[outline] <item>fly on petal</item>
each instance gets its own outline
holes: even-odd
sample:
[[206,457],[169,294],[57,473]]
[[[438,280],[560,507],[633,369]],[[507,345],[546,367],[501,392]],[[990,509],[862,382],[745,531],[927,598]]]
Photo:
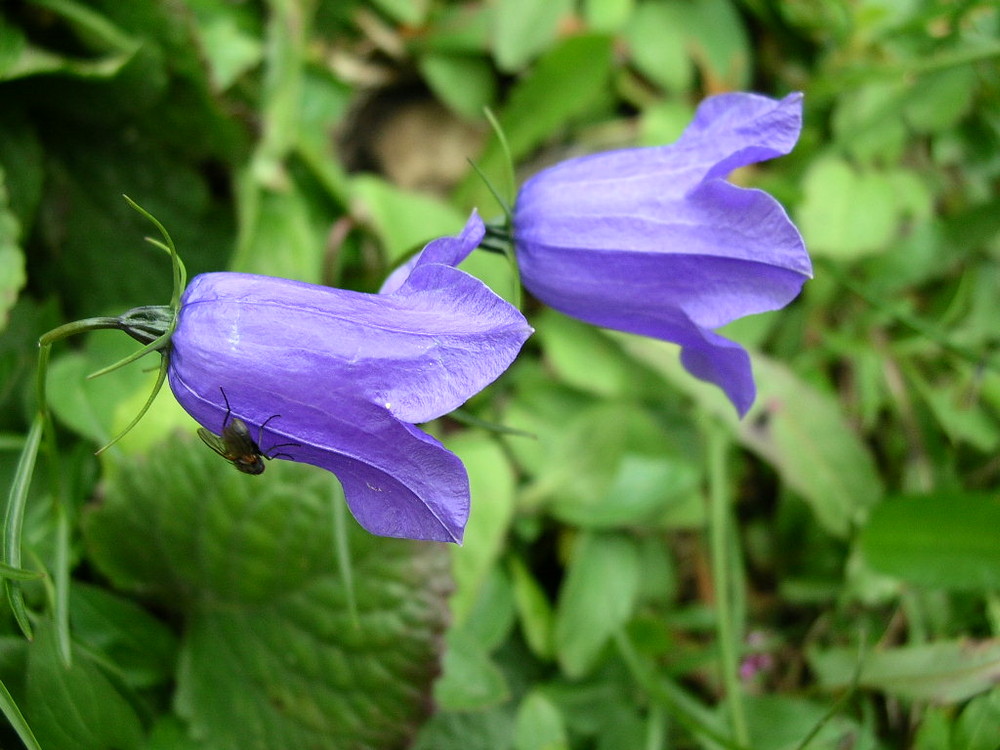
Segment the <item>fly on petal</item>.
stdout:
[[[279,445],[282,458],[313,464],[334,472],[342,481],[349,506],[365,528],[379,535],[461,542],[469,506],[468,476],[456,456],[413,425],[434,419],[456,408],[491,383],[509,366],[532,331],[521,313],[477,279],[453,267],[477,246],[483,235],[482,221],[474,213],[460,236],[433,241],[388,294],[368,294],[237,272],[198,275],[186,288],[172,341],[168,375],[171,388],[183,408],[222,442],[222,449],[245,449],[252,468],[253,448]],[[235,426],[225,435],[227,407],[225,393],[249,436],[260,435],[250,446]]]

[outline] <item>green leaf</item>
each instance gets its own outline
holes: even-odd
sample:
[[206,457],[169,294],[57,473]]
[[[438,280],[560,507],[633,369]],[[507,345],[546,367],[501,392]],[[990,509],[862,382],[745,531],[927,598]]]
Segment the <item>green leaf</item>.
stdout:
[[542,3],[531,0],[499,0],[494,16],[494,54],[498,67],[505,72],[514,72],[520,69],[535,56],[552,45],[557,36],[560,24],[568,15],[572,7],[572,0],[552,0]]
[[569,750],[569,742],[563,720],[558,708],[542,691],[534,690],[523,699],[519,706],[516,720],[514,745],[517,750]]
[[373,0],[373,4],[393,19],[401,23],[413,26],[418,25],[424,21],[428,10],[429,0]]
[[428,242],[438,237],[458,234],[468,218],[451,206],[437,199],[399,189],[380,178],[370,175],[359,175],[352,180],[353,208],[355,215],[363,221],[369,224],[381,241],[389,263],[394,264],[402,260],[407,253],[421,249]]
[[317,468],[274,460],[263,477],[249,477],[233,470],[199,443],[177,440],[154,449],[149,456],[124,460],[109,479],[103,503],[84,518],[84,536],[92,563],[119,587],[151,599],[184,621],[176,710],[214,750],[258,746],[281,747],[334,746],[378,748],[400,744],[426,716],[447,614],[446,597],[451,585],[445,546],[372,537],[353,525],[349,540],[360,628],[352,620],[333,551],[332,502],[344,502],[333,476]]
[[955,726],[955,739],[952,747],[967,750],[993,750],[1000,735],[1000,689],[995,688],[988,693],[972,699],[962,711]]
[[503,674],[496,664],[491,661],[487,652],[473,636],[461,630],[451,630],[448,636],[443,662],[443,672],[434,689],[435,700],[443,710],[479,710],[501,704],[509,698],[509,690]]
[[263,60],[263,43],[257,34],[253,33],[252,20],[245,6],[226,3],[193,3],[191,10],[197,18],[196,30],[200,38],[199,52],[204,56],[213,86],[217,91],[226,91],[245,73]]
[[509,561],[509,568],[515,604],[525,640],[532,652],[541,658],[550,658],[553,653],[553,629],[554,615],[552,607],[543,589],[524,560],[516,556],[512,556]]
[[680,93],[688,90],[692,85],[694,74],[693,62],[685,45],[686,29],[682,22],[687,6],[675,3],[643,2],[637,7],[624,32],[633,63],[642,74],[668,91]]
[[512,586],[501,568],[495,567],[479,589],[477,598],[472,609],[462,624],[457,626],[471,635],[489,652],[498,647],[506,640],[510,632],[516,616]]
[[818,723],[823,722],[821,729],[807,746],[811,750],[839,750],[848,746],[856,750],[876,750],[879,746],[870,732],[846,715],[827,716],[829,707],[815,702],[785,695],[759,695],[744,697],[753,750],[789,750],[796,747]]
[[883,175],[873,172],[857,173],[843,160],[828,157],[813,163],[805,178],[805,196],[798,213],[798,223],[808,247],[813,254],[845,259],[852,259],[883,251],[895,234],[897,218],[894,184]]
[[832,120],[836,145],[854,158],[864,163],[892,164],[897,162],[906,145],[907,137],[906,125],[900,113],[906,93],[906,86],[900,80],[900,76],[893,76],[887,81],[881,81],[853,87],[838,97]]
[[327,231],[314,216],[302,186],[289,177],[283,185],[274,188],[263,186],[247,170],[240,180],[240,203],[242,212],[239,237],[230,270],[289,278],[312,283],[319,283],[322,277],[324,251]]
[[696,2],[678,4],[683,10],[679,21],[687,36],[687,46],[692,58],[699,67],[702,78],[717,90],[742,90],[750,87],[753,70],[751,63],[751,47],[749,38],[741,17],[732,0],[696,0]]
[[865,559],[872,568],[919,586],[947,588],[953,590],[990,591],[1000,587],[1000,502],[995,496],[942,491],[931,495],[898,496],[888,499],[875,508],[861,532],[859,543]]
[[52,10],[67,23],[67,29],[73,27],[90,49],[107,54],[94,57],[71,57],[31,44],[20,29],[6,23],[6,19],[0,18],[0,80],[9,80],[38,75],[60,73],[86,78],[110,78],[119,73],[141,47],[140,42],[130,37],[106,18],[82,5],[66,0],[38,0],[37,4]]
[[505,707],[497,707],[486,711],[474,712],[438,712],[424,725],[412,746],[412,750],[511,750],[514,727],[513,718]]
[[921,133],[934,133],[943,131],[955,126],[959,121],[967,115],[974,101],[978,78],[976,71],[971,65],[953,67],[935,71],[921,77],[917,83],[911,88],[902,114],[911,128]]
[[58,649],[55,631],[51,623],[42,621],[37,625],[35,641],[29,646],[24,713],[41,746],[47,750],[106,750],[110,748],[128,750],[142,748],[143,735],[140,719],[131,703],[135,696],[124,696],[83,649],[75,649],[72,667],[63,665]]
[[682,368],[676,345],[645,338],[611,334],[631,355],[657,370],[673,386],[689,394],[714,415],[727,423],[738,441],[770,463],[788,485],[803,497],[826,530],[842,537],[881,499],[883,488],[871,453],[846,421],[840,405],[834,397],[811,386],[786,367],[758,353],[751,352],[758,392],[754,406],[743,420],[739,420],[731,404],[717,387],[697,380]]
[[584,0],[582,11],[588,27],[596,31],[605,32],[614,32],[620,30],[628,21],[635,10],[636,0]]
[[26,280],[24,254],[20,244],[20,225],[9,204],[5,171],[0,163],[0,332],[6,328],[10,310],[16,302],[18,295]]
[[475,120],[482,119],[484,108],[493,104],[497,94],[497,83],[492,68],[485,59],[468,55],[459,55],[443,53],[427,53],[419,58],[418,65],[421,74],[435,95],[456,113],[463,117]]
[[644,410],[633,404],[611,401],[581,410],[562,426],[557,436],[539,436],[549,455],[549,460],[522,494],[522,502],[529,506],[541,505],[562,521],[590,528],[620,527],[650,522],[688,497],[695,490],[701,473],[688,457],[678,453],[666,431]]
[[[868,654],[864,657],[859,682],[861,686],[882,691],[896,698],[954,704],[990,689],[1000,680],[1000,639],[979,640],[963,639],[887,649]],[[809,655],[809,664],[823,687],[829,690],[839,690],[851,683],[858,657],[857,651],[849,648],[836,648],[824,651],[815,651]]]
[[100,588],[76,582],[70,589],[70,607],[71,625],[74,638],[93,652],[102,654],[115,664],[118,674],[131,688],[145,688],[166,683],[171,679],[177,651],[177,639],[169,628],[135,603]]
[[[601,35],[582,35],[567,38],[546,52],[529,74],[515,85],[497,119],[507,137],[513,160],[518,161],[572,120],[587,111],[602,94],[610,79],[612,60],[612,38]],[[502,184],[498,176],[503,174],[503,151],[494,138],[476,161],[481,170],[497,184]],[[493,205],[492,197],[477,175],[471,175],[463,186],[462,201],[482,207]]]
[[87,379],[90,374],[135,352],[141,346],[125,334],[113,330],[92,332],[86,339],[86,348],[53,358],[48,370],[48,391],[49,405],[56,417],[79,434],[101,445],[106,444],[117,432],[116,428],[126,426],[148,396],[156,374],[148,372],[148,368],[159,364],[159,355],[150,355],[131,365],[91,380]]
[[594,327],[547,308],[533,320],[537,335],[544,347],[546,357],[562,381],[579,389],[600,396],[622,397],[634,389],[635,368],[615,345],[604,336]]
[[447,442],[447,446],[461,458],[469,474],[472,503],[463,545],[452,550],[456,591],[450,602],[456,624],[460,624],[467,618],[475,603],[481,590],[503,551],[509,527],[514,514],[515,488],[514,473],[504,452],[494,438],[481,434],[466,433]]
[[566,580],[560,592],[555,624],[555,643],[558,660],[565,674],[571,678],[581,677],[593,667],[610,637],[630,619],[635,604],[641,575],[638,550],[633,541],[626,536],[615,534],[583,533],[577,542],[569,564]]

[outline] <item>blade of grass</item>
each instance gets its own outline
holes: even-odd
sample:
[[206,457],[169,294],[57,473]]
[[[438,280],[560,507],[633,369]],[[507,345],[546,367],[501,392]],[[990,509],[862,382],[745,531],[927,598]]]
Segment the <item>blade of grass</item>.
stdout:
[[27,750],[41,750],[41,747],[5,685],[0,680],[0,709],[24,745]]
[[720,652],[720,664],[727,708],[733,733],[740,745],[749,745],[749,733],[739,675],[739,656],[742,640],[742,628],[734,605],[737,595],[734,561],[737,557],[735,531],[732,527],[733,519],[726,467],[727,450],[729,438],[718,425],[706,417],[704,421],[707,445],[709,478],[709,529],[712,565],[712,574],[715,593],[716,628]]

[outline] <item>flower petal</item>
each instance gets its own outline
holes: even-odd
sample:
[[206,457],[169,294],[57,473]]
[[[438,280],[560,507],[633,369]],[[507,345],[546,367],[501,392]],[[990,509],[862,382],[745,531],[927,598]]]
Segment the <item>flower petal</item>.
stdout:
[[[252,379],[232,379],[223,386],[233,412],[228,418],[242,418],[264,454],[311,464],[334,472],[342,484],[349,507],[360,524],[372,533],[386,536],[460,543],[469,512],[469,481],[461,460],[438,442],[415,427],[397,420],[383,408],[361,401],[344,401],[338,411],[330,413],[297,399],[289,392],[269,392],[254,386]],[[215,398],[201,398],[181,373],[174,372],[170,384],[180,403],[198,422],[220,434],[227,411],[220,392]]]
[[386,279],[379,291],[380,294],[390,294],[402,287],[415,266],[430,263],[435,263],[455,267],[460,263],[481,243],[485,233],[485,225],[474,209],[460,235],[453,237],[444,237],[433,240],[409,260],[394,270]]
[[743,415],[753,401],[754,389],[749,357],[738,345],[711,331],[744,315],[782,308],[795,298],[813,270],[802,239],[780,204],[763,191],[736,187],[721,179],[733,168],[790,151],[801,127],[801,95],[793,94],[780,101],[749,94],[732,94],[705,100],[692,124],[675,145],[658,148],[632,149],[571,160],[539,173],[521,188],[515,211],[515,241],[523,283],[537,298],[555,308],[593,324],[669,340],[682,345],[682,362],[693,375],[720,385]]
[[215,400],[214,389],[231,378],[235,360],[271,392],[288,390],[330,412],[346,397],[361,398],[385,408],[404,421],[423,423],[451,411],[498,377],[509,365],[532,330],[520,313],[478,280],[449,266],[427,264],[418,266],[402,288],[390,295],[371,295],[246,274],[222,273],[200,275],[189,285],[173,342],[172,369],[200,373],[201,395]]

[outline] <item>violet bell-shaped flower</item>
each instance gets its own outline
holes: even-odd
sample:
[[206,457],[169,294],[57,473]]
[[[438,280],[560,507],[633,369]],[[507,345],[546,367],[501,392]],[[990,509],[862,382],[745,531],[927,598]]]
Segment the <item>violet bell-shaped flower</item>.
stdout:
[[479,244],[485,229],[474,212],[461,235],[432,241],[392,292],[368,294],[237,272],[198,275],[185,290],[172,339],[168,375],[171,388],[183,408],[208,430],[218,433],[239,418],[264,456],[286,458],[326,468],[340,478],[351,512],[365,529],[379,535],[460,543],[469,512],[469,480],[460,459],[416,426],[453,410],[497,378],[509,366],[532,331],[521,313],[474,277],[454,267]]
[[778,201],[759,189],[745,189],[726,182],[727,175],[736,168],[790,153],[801,130],[802,95],[796,92],[778,101],[754,94],[732,93],[706,98],[680,139],[669,146],[620,150],[568,160],[538,173],[519,190],[514,213],[514,242],[523,283],[534,296],[557,310],[596,325],[680,343],[682,364],[692,375],[720,386],[743,417],[752,404],[756,393],[748,352],[712,330],[743,316],[782,308],[797,296],[813,270],[801,236]]

